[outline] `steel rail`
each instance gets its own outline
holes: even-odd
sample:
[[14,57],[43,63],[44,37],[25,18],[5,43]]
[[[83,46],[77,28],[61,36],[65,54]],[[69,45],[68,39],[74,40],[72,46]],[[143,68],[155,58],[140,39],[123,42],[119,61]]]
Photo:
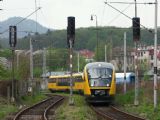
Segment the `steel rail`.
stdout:
[[114,118],[109,116],[102,112],[97,110],[95,106],[94,108],[92,105],[90,106],[93,111],[97,113],[95,114],[97,114],[101,117],[102,117],[108,120],[114,120]]
[[43,117],[44,120],[49,120],[47,118],[47,114],[51,108],[63,100],[64,100],[64,97],[63,97],[59,99],[52,104],[46,108],[44,112]]
[[[29,110],[35,108],[44,103],[53,99],[57,96],[62,97],[60,98],[65,98],[62,96],[56,95],[52,97],[51,97],[40,102],[35,104],[32,106],[26,108],[22,110],[16,114],[13,120],[18,120],[21,116],[22,115]],[[55,102],[54,101],[54,103],[55,103]],[[50,106],[50,105],[49,104],[49,106]],[[47,106],[47,108],[48,108],[48,107]],[[44,112],[43,113],[44,115]],[[43,115],[42,116],[43,118]]]
[[128,113],[117,108],[113,106],[111,106],[112,109],[126,115],[131,116],[132,116],[138,120],[146,120],[144,118],[134,115],[130,113]]
[[127,119],[132,120],[145,120],[145,118],[139,117],[135,115],[125,112],[117,108],[112,106],[108,106],[107,108],[107,106],[100,109],[98,107],[90,106],[93,111],[95,111],[96,114],[98,114],[98,116],[105,118],[103,119],[111,120],[115,120],[119,119],[120,120],[124,118],[125,120],[129,120]]

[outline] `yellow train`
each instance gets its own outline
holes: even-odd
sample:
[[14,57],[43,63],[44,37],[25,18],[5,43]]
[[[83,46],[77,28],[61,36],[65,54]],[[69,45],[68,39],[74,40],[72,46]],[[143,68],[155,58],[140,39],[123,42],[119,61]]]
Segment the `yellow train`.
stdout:
[[[73,74],[73,78],[72,76],[73,82],[73,91],[80,91],[85,95],[88,102],[109,102],[113,101],[116,91],[115,71],[114,67],[111,63],[101,62],[95,62],[91,63],[88,63],[85,67],[83,73],[79,73]],[[57,76],[50,76],[49,78],[48,85],[48,89],[53,92],[54,91],[69,91],[70,89],[70,75],[61,75]]]
[[[70,89],[70,75],[68,74],[66,75],[50,76],[48,82],[48,88],[51,92],[60,91],[69,91]],[[82,94],[84,87],[84,80],[82,78],[82,73],[75,73],[72,75],[73,85],[73,90],[76,91],[81,92]]]
[[114,67],[111,63],[101,62],[92,62],[94,63],[90,63],[85,66],[83,75],[84,83],[84,94],[89,102],[112,102],[114,98],[116,91],[115,71]]

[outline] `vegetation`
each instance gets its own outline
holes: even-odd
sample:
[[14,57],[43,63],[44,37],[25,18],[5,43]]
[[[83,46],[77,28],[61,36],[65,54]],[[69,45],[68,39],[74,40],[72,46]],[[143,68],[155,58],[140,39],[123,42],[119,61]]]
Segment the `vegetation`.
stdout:
[[92,111],[87,105],[83,97],[78,95],[75,95],[73,96],[74,100],[74,106],[70,106],[68,103],[68,101],[65,102],[64,105],[60,106],[56,111],[56,120],[96,120],[96,116],[95,113],[92,112]]
[[18,110],[17,107],[16,107],[13,105],[4,104],[0,104],[0,109],[1,107],[0,114],[0,118],[1,120],[7,115],[10,113],[12,113]]
[[42,94],[35,94],[37,95],[29,96],[23,96],[21,99],[22,104],[27,105],[32,105],[42,100],[47,98],[48,97]]
[[[132,35],[132,29],[130,28],[126,28],[108,27],[99,27],[98,32],[98,42],[100,46],[101,42],[103,45],[110,43],[112,43],[113,47],[118,46],[123,46],[123,36],[124,32],[127,32],[127,45],[132,47],[134,43],[133,44]],[[69,47],[67,45],[66,33],[67,34],[66,30],[57,30],[53,31],[48,31],[47,33],[43,34],[35,35],[31,36],[33,40],[37,40],[33,43],[34,48],[37,49],[47,48],[49,46],[56,48],[65,48]],[[76,29],[76,37],[74,47],[75,50],[88,49],[94,51],[97,45],[97,40],[96,33],[97,31],[93,28],[95,27],[91,27],[87,28],[80,28]],[[141,41],[142,45],[144,43],[148,45],[153,45],[153,42],[154,36],[146,30],[142,29],[141,32]],[[17,46],[18,49],[29,49],[29,42],[30,36],[27,36],[22,39],[19,40]],[[160,37],[159,35],[158,38]]]
[[[0,114],[0,119],[4,119],[5,117],[11,113],[17,112],[18,111],[18,107],[20,107],[14,104],[9,103],[9,101],[8,101],[4,98],[0,98],[0,109],[1,107]],[[40,94],[38,94],[34,96],[23,96],[21,99],[21,104],[24,105],[25,105],[29,106],[34,104],[46,98],[47,98],[47,96]]]
[[29,58],[25,57],[27,56],[21,55],[19,57],[19,61],[18,66],[15,66],[16,71],[15,72],[16,76],[16,80],[27,80],[30,74],[29,67],[30,67],[29,64]]
[[[158,103],[156,111],[154,110],[153,101],[153,92],[152,83],[150,83],[154,81],[146,81],[146,85],[145,83],[144,85],[140,87],[139,92],[139,96],[138,94],[139,98],[138,96],[139,105],[137,106],[134,105],[134,87],[132,91],[128,90],[126,94],[117,94],[116,97],[116,104],[118,104],[121,109],[127,112],[131,112],[129,113],[140,116],[147,119],[148,120],[159,120],[160,116],[160,105],[158,101]],[[159,97],[159,94],[158,95]]]
[[4,98],[0,97],[0,109],[1,107],[0,114],[0,120],[1,120],[7,115],[10,113],[17,111],[17,107],[11,104],[9,104],[9,102]]
[[[48,66],[47,69],[49,71],[68,71],[69,69],[69,51],[68,49],[60,48],[49,48],[45,51],[47,51],[46,56],[46,66]],[[37,74],[36,76],[38,75],[37,71],[38,72],[39,71],[39,75],[41,74],[42,74],[42,68],[43,66],[42,61],[43,63],[42,58],[43,55],[41,54],[39,55],[35,55],[34,58],[34,68],[37,68],[35,69],[34,69],[34,73],[36,73]],[[75,51],[73,54],[73,71],[77,72],[77,54]],[[84,67],[84,66],[86,63],[85,64],[85,60],[81,55],[79,59],[80,63],[80,70],[82,71]]]
[[6,69],[1,63],[0,66],[0,80],[6,80],[10,79],[11,71]]
[[0,57],[4,57],[8,59],[11,59],[11,54],[12,56],[11,50],[7,49],[1,49],[0,52]]
[[[74,51],[80,50],[83,49],[88,49],[95,52],[95,59],[100,61],[104,61],[104,48],[106,44],[107,50],[107,60],[111,59],[112,48],[116,46],[123,46],[123,34],[125,30],[127,33],[127,46],[133,46],[132,33],[132,32],[131,28],[127,28],[107,27],[99,27],[98,30],[98,48],[97,47],[97,39],[96,34],[97,32],[94,27],[90,27],[88,28],[80,28],[76,29],[76,37],[74,45]],[[65,71],[69,70],[69,54],[66,37],[66,30],[57,30],[53,31],[49,30],[44,34],[35,34],[31,36],[30,35],[26,36],[23,38],[18,40],[16,49],[29,49],[29,43],[30,37],[32,38],[33,42],[33,46],[34,50],[43,49],[43,48],[47,48],[47,70],[50,71]],[[29,77],[29,57],[21,56],[20,57],[20,63],[19,67],[15,73],[17,74],[15,79],[24,79]],[[39,54],[34,56],[34,64],[33,62],[34,68],[34,77],[38,77],[42,74],[42,70],[43,64],[42,54]],[[149,45],[153,44],[153,35],[142,29],[141,32],[141,43],[144,43]],[[9,59],[11,58],[11,50],[7,49],[9,50],[1,51],[0,52],[0,56],[3,56]],[[77,72],[77,57],[76,52],[74,52],[73,65],[73,71]],[[80,71],[82,71],[85,64],[85,59],[82,57],[80,57]],[[143,67],[145,71],[145,67],[141,66]],[[97,54],[97,48],[98,52]]]

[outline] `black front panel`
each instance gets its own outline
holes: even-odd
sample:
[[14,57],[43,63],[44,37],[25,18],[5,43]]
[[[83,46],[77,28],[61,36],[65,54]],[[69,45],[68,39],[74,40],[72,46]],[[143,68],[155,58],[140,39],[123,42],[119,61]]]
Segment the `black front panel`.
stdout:
[[91,95],[98,96],[109,96],[109,90],[107,89],[91,89]]

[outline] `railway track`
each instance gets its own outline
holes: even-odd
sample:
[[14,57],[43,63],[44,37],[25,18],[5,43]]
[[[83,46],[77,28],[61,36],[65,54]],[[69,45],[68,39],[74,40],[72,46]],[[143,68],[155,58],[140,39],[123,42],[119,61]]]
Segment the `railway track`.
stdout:
[[60,104],[64,98],[64,97],[58,95],[54,95],[56,96],[51,97],[36,104],[23,110],[16,114],[13,120],[51,120],[51,119],[53,120],[54,119],[54,115],[55,109],[59,104],[60,106]]
[[91,106],[91,108],[97,113],[95,114],[99,114],[97,115],[102,118],[102,117],[107,120],[146,120],[143,118],[141,118],[130,114],[122,111],[112,106],[107,106],[109,107],[105,106],[104,107],[100,106]]

